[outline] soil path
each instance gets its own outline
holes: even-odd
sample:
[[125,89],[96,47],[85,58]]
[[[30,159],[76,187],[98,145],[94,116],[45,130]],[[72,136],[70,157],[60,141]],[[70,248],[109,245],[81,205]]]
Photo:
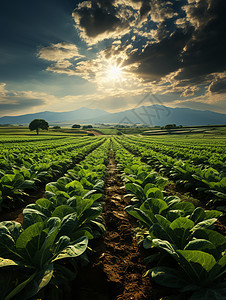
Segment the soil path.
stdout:
[[96,136],[104,135],[100,132],[95,130],[90,130],[92,131],[87,131],[87,133],[91,133],[95,135]]
[[109,159],[109,164],[107,169],[108,173],[105,183],[105,205],[103,213],[103,217],[106,225],[106,233],[104,239],[104,247],[99,250],[99,259],[96,265],[97,266],[102,269],[106,276],[107,281],[111,288],[111,300],[140,300],[153,299],[155,298],[150,298],[151,290],[150,278],[143,276],[146,270],[142,262],[143,260],[137,242],[133,237],[134,235],[134,231],[130,221],[130,218],[124,210],[125,206],[129,203],[124,198],[125,190],[117,172],[116,165],[114,158],[113,152],[110,152]]
[[93,250],[90,257],[92,263],[77,276],[74,291],[78,290],[74,298],[82,300],[155,300],[160,298],[153,296],[152,286],[149,277],[143,277],[146,270],[143,261],[139,247],[134,237],[134,232],[133,227],[134,219],[130,219],[124,210],[125,206],[128,205],[129,198],[124,199],[125,191],[123,184],[118,175],[114,158],[113,152],[110,152],[105,183],[105,190],[104,207],[102,215],[104,219],[106,228],[106,232],[104,236],[98,240],[91,241],[90,245]]

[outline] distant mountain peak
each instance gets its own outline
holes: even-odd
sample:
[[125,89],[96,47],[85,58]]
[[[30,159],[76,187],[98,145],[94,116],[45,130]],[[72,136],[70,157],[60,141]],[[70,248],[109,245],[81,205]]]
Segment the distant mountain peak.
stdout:
[[[145,106],[143,105],[139,107],[115,113],[110,113],[100,109],[95,109],[83,107],[73,111],[59,112],[55,112],[47,111],[17,116],[6,116],[0,118],[0,124],[29,124],[33,119],[40,118],[44,119],[51,124],[71,124],[75,123],[82,124],[95,124],[99,123],[114,124],[140,124],[156,126],[162,126],[168,124],[173,124],[186,126],[199,125],[221,125],[226,124],[226,114],[223,114],[210,111],[204,111],[177,107],[173,108],[164,106],[165,105],[153,104],[155,105]],[[156,110],[155,107],[160,107],[165,108]]]

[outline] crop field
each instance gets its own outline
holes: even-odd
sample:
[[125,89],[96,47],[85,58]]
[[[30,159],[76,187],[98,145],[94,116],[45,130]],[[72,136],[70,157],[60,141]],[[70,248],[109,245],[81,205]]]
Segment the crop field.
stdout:
[[17,129],[0,128],[0,283],[1,289],[0,300],[25,299],[59,300],[64,299],[93,300],[171,300],[214,300],[226,299],[226,217],[226,139],[223,135],[210,138],[201,135],[184,136],[143,136],[139,134],[118,135],[116,129],[106,129],[104,135],[92,136],[76,136],[70,133],[50,131],[36,135],[18,127]]
[[105,135],[114,135],[118,133],[118,130],[115,128],[97,128],[97,131]]
[[[11,136],[11,138],[15,137],[16,135],[18,138],[22,138],[26,136],[28,137],[29,136],[33,138],[34,139],[36,138],[33,133],[29,131],[28,127],[22,126],[8,126],[6,127],[0,126],[0,136],[4,135],[7,136]],[[51,128],[49,131],[42,131],[42,138],[48,137],[48,139],[50,135],[53,136],[66,136],[64,135],[73,136],[71,135],[79,136],[83,136],[88,134],[86,132],[79,129],[66,128],[56,129]],[[39,138],[38,136],[37,139]]]

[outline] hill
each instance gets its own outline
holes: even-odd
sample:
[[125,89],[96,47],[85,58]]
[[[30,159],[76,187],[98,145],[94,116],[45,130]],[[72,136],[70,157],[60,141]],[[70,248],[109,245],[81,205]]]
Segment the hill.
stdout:
[[5,116],[0,118],[0,124],[25,124],[29,123],[34,119],[44,119],[50,123],[52,122],[54,123],[69,122],[73,123],[76,122],[80,122],[88,118],[97,118],[103,115],[108,115],[108,112],[102,110],[96,109],[91,109],[83,107],[81,108],[76,110],[64,112],[56,112],[46,111],[37,113],[20,115],[18,116]]
[[29,124],[32,120],[37,118],[46,120],[51,124],[62,124],[66,122],[69,124],[78,123],[82,124],[86,123],[95,124],[101,123],[112,124],[140,124],[156,126],[162,126],[166,124],[174,124],[186,126],[209,125],[221,125],[226,124],[226,114],[223,114],[210,111],[204,111],[185,108],[172,108],[160,105],[154,105],[150,106],[143,106],[128,110],[115,113],[111,113],[98,109],[81,108],[73,111],[61,112],[53,112],[47,111],[38,113],[21,115],[19,116],[6,116],[0,118],[0,124]]

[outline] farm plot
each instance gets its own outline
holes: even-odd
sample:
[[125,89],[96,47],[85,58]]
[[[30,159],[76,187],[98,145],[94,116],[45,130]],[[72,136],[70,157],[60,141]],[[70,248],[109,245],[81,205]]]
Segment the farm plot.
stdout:
[[16,296],[19,299],[30,299],[40,291],[40,298],[47,299],[51,299],[57,295],[62,300],[68,286],[68,281],[73,279],[78,271],[79,265],[87,264],[87,255],[85,254],[88,244],[88,240],[98,237],[104,230],[104,225],[100,216],[102,209],[101,201],[102,195],[103,180],[105,173],[105,166],[109,144],[109,140],[92,153],[86,159],[55,182],[51,182],[46,185],[46,198],[39,199],[33,204],[28,205],[23,212],[23,224],[13,221],[5,221],[0,223],[0,247],[1,257],[0,264],[1,270],[0,275],[1,289],[1,299],[12,299]]
[[160,151],[155,151],[149,148],[149,144],[142,145],[138,142],[131,143],[128,139],[116,137],[116,140],[120,142],[124,147],[136,155],[141,156],[143,160],[160,172],[176,182],[178,185],[182,186],[185,190],[195,192],[195,195],[201,195],[201,198],[212,207],[225,211],[226,197],[226,187],[225,164],[225,155],[221,154],[222,160],[217,170],[208,165],[200,164],[199,165],[191,163],[192,159],[186,160],[179,159],[165,154]]
[[213,144],[206,144],[202,145],[198,144],[196,140],[194,139],[190,142],[185,143],[185,142],[174,141],[174,143],[166,142],[156,141],[148,139],[134,137],[130,137],[126,138],[131,142],[135,142],[142,146],[144,146],[152,150],[177,158],[185,160],[189,160],[189,162],[195,165],[202,164],[214,167],[215,168],[221,170],[225,167],[226,157],[226,150],[225,145],[218,141]]
[[215,210],[205,210],[200,207],[196,207],[191,203],[187,202],[183,202],[176,196],[164,196],[164,188],[167,183],[167,179],[162,177],[156,172],[142,162],[140,157],[135,157],[124,149],[115,141],[114,146],[116,153],[116,159],[119,163],[119,168],[126,185],[126,189],[132,194],[131,204],[126,207],[126,211],[132,216],[138,220],[140,224],[140,229],[138,229],[138,235],[144,247],[149,253],[145,260],[148,270],[146,275],[150,274],[153,280],[157,283],[165,287],[172,288],[168,295],[167,299],[214,299],[223,299],[226,295],[225,271],[226,261],[225,249],[226,245],[226,241],[225,236],[214,230],[214,225],[222,212]]
[[105,138],[81,138],[77,140],[76,138],[64,139],[55,141],[51,139],[51,141],[38,143],[32,141],[25,144],[23,142],[19,143],[1,143],[0,148],[1,152],[0,157],[0,210],[15,208],[19,203],[24,201],[24,197],[38,189],[51,180],[58,177],[74,164],[86,156],[90,152],[104,142]]
[[[0,283],[3,288],[0,299],[32,299],[127,300],[186,299],[190,300],[199,299],[204,295],[206,299],[222,299],[226,297],[225,274],[226,259],[225,252],[226,240],[223,234],[225,226],[216,226],[217,219],[222,217],[223,212],[216,210],[208,210],[183,201],[177,196],[168,194],[165,189],[169,181],[144,161],[144,147],[126,138],[105,138],[90,138],[90,143],[83,147],[76,148],[56,145],[53,151],[66,147],[63,157],[70,155],[75,151],[82,150],[84,160],[74,161],[74,165],[67,164],[67,171],[63,171],[56,181],[53,176],[47,180],[44,195],[34,203],[27,205],[20,220],[21,224],[12,220],[0,222]],[[125,147],[136,152],[136,156],[129,152]],[[90,154],[84,150],[89,147]],[[94,145],[98,148],[92,152]]]

